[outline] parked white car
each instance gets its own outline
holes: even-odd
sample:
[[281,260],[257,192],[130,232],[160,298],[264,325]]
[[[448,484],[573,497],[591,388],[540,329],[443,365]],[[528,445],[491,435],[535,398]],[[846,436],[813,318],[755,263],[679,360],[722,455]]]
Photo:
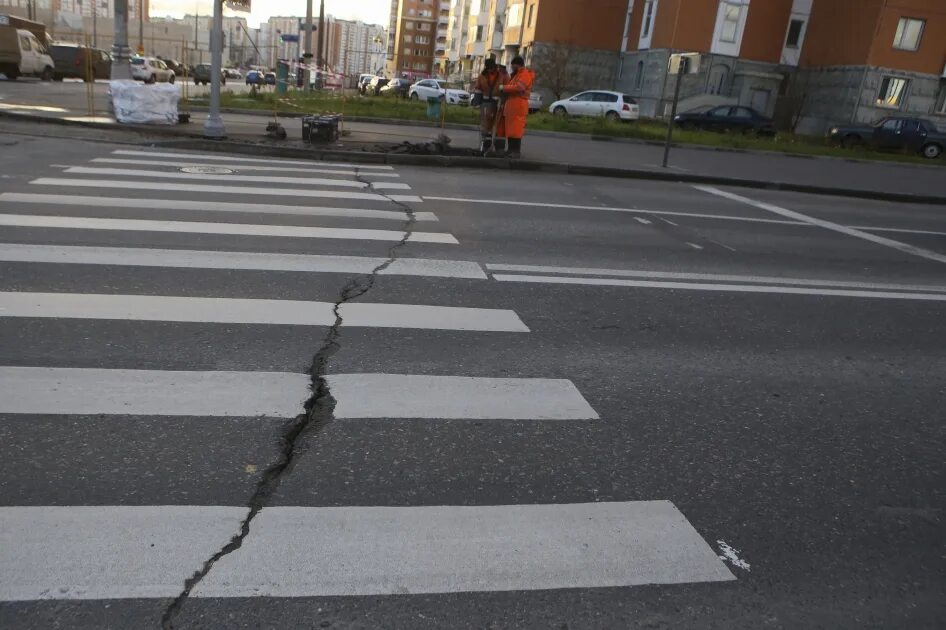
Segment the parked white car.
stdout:
[[438,79],[426,79],[413,84],[410,88],[408,94],[409,99],[415,101],[426,101],[427,98],[434,98],[443,97],[448,105],[469,105],[471,98],[470,93],[464,89],[449,85],[446,81]]
[[640,119],[639,106],[633,98],[618,92],[597,90],[579,93],[567,99],[556,101],[550,105],[549,110],[553,114],[561,116],[580,116],[605,117],[611,120],[622,120],[627,121]]
[[130,59],[132,79],[144,81],[145,83],[166,82],[174,84],[175,80],[175,73],[161,60],[155,58],[137,57]]
[[535,92],[531,92],[529,99],[529,113],[535,113],[541,110],[543,106],[543,99],[541,95]]

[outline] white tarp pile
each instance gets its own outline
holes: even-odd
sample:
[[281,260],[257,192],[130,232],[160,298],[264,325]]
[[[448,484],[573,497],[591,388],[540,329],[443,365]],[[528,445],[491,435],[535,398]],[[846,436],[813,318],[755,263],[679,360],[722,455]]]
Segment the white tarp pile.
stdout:
[[114,80],[109,83],[116,120],[121,123],[158,124],[178,124],[178,104],[181,94],[179,86],[172,84],[156,84],[148,85],[132,80]]

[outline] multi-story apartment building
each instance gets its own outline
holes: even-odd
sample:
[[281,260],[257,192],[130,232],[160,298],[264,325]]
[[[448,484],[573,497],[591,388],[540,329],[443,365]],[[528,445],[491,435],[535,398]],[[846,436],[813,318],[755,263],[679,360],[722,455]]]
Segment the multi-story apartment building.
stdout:
[[389,76],[404,76],[412,78],[431,77],[435,72],[434,64],[436,56],[445,54],[450,8],[450,0],[392,0],[386,70]]
[[348,84],[353,86],[359,74],[383,71],[385,52],[385,35],[384,28],[378,25],[370,25],[359,21],[335,20],[326,56],[329,67],[349,78]]
[[682,108],[711,103],[736,103],[748,105],[803,133],[820,133],[830,125],[845,122],[869,122],[892,112],[902,111],[934,116],[945,113],[946,35],[946,0],[629,0],[615,86],[638,99],[642,115],[664,116],[669,109],[675,83],[668,74],[669,56],[676,52],[700,52],[699,72],[682,77]]

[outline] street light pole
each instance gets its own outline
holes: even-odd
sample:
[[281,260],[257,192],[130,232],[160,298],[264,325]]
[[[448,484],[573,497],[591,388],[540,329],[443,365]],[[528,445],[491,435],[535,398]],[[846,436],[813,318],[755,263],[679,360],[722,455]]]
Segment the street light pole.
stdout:
[[222,139],[226,137],[226,129],[220,113],[220,106],[222,66],[223,21],[222,10],[223,0],[214,0],[212,29],[210,34],[211,56],[211,84],[209,110],[209,114],[204,126],[204,137],[214,139]]
[[317,36],[318,48],[316,58],[316,69],[317,73],[320,72],[323,66],[323,47],[324,43],[325,17],[325,5],[324,0],[320,0],[320,5],[318,31],[318,38]]
[[112,49],[111,80],[131,80],[130,59],[130,50],[128,46],[128,0],[114,0],[114,41]]
[[139,43],[138,50],[140,54],[144,54],[144,16],[143,14],[144,0],[138,0],[138,6],[139,28],[138,35]]

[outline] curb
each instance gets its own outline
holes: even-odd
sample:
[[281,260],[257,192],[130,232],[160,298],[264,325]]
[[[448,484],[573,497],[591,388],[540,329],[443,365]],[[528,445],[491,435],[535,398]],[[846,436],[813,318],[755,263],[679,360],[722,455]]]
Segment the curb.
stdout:
[[320,161],[336,161],[354,163],[441,167],[538,172],[640,180],[701,184],[793,192],[842,197],[923,204],[946,205],[946,196],[829,187],[774,181],[762,181],[739,178],[637,169],[587,166],[564,163],[457,156],[411,155],[309,148],[284,147],[250,142],[205,139],[199,134],[182,133],[175,127],[120,124],[105,124],[87,121],[73,121],[30,114],[18,114],[0,111],[0,118],[31,121],[97,129],[122,130],[175,138],[160,145],[167,148]]

